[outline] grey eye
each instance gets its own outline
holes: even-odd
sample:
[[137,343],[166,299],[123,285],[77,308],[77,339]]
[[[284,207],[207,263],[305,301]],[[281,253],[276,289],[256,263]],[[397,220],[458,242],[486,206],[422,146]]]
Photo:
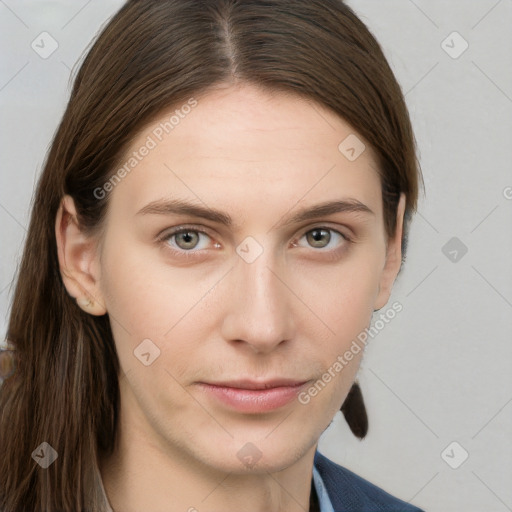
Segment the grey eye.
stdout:
[[199,233],[195,231],[191,230],[185,230],[180,232],[173,234],[173,237],[175,237],[176,244],[179,248],[184,249],[193,249],[198,244],[199,240]]
[[307,233],[306,235],[308,243],[313,247],[322,248],[329,244],[331,238],[331,234],[330,230],[322,228],[315,228]]

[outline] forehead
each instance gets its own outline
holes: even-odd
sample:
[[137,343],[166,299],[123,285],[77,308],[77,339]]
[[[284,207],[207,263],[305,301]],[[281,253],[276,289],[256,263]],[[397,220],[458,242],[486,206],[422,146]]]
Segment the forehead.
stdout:
[[[377,212],[381,210],[380,182],[372,149],[342,118],[320,105],[297,96],[280,92],[267,93],[250,85],[217,89],[165,112],[141,131],[134,139],[119,167],[125,166],[127,176],[114,188],[111,199],[113,208],[119,201],[126,214],[133,214],[150,201],[164,197],[186,198],[205,202],[212,201],[225,208],[231,205],[235,210],[244,206],[281,205],[288,208],[299,200],[304,204],[353,196]],[[347,144],[360,153],[363,143],[366,147],[356,159],[347,159]]]

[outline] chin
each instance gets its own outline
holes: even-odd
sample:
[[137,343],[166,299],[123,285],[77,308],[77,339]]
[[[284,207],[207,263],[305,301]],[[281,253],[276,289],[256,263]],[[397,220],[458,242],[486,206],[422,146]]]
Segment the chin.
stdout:
[[273,439],[262,436],[251,438],[247,436],[235,436],[227,445],[221,446],[214,442],[206,443],[207,447],[201,454],[196,453],[196,457],[201,459],[204,463],[221,471],[236,474],[262,474],[279,472],[294,464],[316,445],[317,440],[306,441],[303,433],[300,439],[289,436],[285,438],[276,435]]

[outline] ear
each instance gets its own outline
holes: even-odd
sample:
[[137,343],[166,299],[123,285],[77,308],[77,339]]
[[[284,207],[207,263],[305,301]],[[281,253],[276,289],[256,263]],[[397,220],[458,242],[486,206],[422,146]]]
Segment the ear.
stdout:
[[405,209],[406,198],[404,193],[401,193],[400,199],[397,208],[396,230],[394,235],[388,239],[386,254],[386,262],[381,274],[381,278],[379,284],[379,289],[376,300],[374,309],[378,310],[385,306],[389,300],[394,282],[399,272],[402,261],[402,249],[401,251],[403,228],[403,221]]
[[74,202],[71,196],[65,195],[61,201],[57,214],[55,228],[59,265],[63,282],[69,294],[77,300],[77,304],[89,314],[100,316],[106,313],[103,297],[100,290],[99,273],[99,256],[97,252],[97,239],[83,234],[78,223]]

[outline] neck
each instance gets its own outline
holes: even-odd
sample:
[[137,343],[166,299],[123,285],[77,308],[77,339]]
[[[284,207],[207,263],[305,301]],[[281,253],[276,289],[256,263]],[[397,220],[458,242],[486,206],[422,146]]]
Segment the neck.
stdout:
[[149,512],[192,512],[236,510],[250,510],[254,512],[304,512],[309,510],[313,463],[316,445],[312,446],[300,459],[284,469],[276,465],[267,470],[254,468],[250,471],[226,471],[209,465],[193,457],[183,448],[162,442],[156,442],[148,436],[147,426],[121,417],[117,434],[116,448],[112,454],[100,460],[100,470],[107,498],[114,512],[138,512],[142,510]]

